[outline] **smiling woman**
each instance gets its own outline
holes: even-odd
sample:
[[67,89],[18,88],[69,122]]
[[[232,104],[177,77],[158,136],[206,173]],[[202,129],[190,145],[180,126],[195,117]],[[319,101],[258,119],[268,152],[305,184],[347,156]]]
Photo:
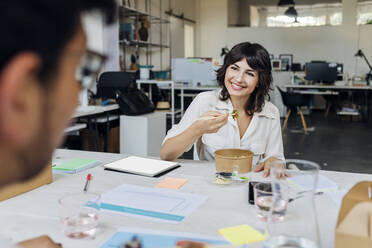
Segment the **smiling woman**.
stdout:
[[[245,104],[245,110],[248,115],[253,115],[254,112],[261,112],[263,106],[266,98],[269,98],[268,94],[272,83],[271,64],[270,57],[265,48],[258,44],[251,44],[247,42],[236,45],[225,58],[224,64],[217,72],[217,80],[222,89],[220,99],[224,101],[231,97],[244,95],[248,96],[252,95]],[[244,81],[246,84],[239,84],[238,81]]]
[[265,170],[264,175],[268,175],[270,162],[277,159],[284,159],[279,113],[277,108],[268,101],[272,80],[270,57],[267,50],[258,44],[245,42],[234,46],[225,57],[223,66],[217,72],[217,80],[221,89],[214,91],[203,92],[197,96],[186,111],[179,124],[175,125],[168,133],[163,143],[160,155],[162,159],[173,160],[177,158],[194,145],[194,159],[209,160],[214,160],[214,152],[220,149],[233,148],[248,149],[254,153],[253,166],[256,166],[256,171]]

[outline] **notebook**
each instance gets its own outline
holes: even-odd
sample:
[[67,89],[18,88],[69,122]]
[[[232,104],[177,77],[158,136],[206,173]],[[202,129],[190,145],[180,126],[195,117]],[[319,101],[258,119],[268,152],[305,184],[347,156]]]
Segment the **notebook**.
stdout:
[[129,156],[129,157],[119,160],[109,164],[103,165],[107,169],[130,173],[144,176],[153,177],[179,166],[177,162],[172,162],[153,159],[144,158],[135,156]]
[[89,169],[90,168],[95,167],[101,164],[101,162],[96,160],[83,158],[80,158],[76,159],[67,159],[69,160],[63,159],[57,159],[53,162],[52,166],[53,172],[58,173],[65,173],[72,174]]

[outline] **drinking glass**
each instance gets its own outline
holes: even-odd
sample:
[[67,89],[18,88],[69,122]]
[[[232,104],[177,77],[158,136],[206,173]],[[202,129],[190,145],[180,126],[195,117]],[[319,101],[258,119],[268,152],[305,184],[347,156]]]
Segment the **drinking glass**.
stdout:
[[[254,192],[255,204],[258,208],[257,216],[263,221],[267,221],[268,216],[270,209],[272,205],[272,200],[273,196],[272,187],[271,183],[257,183],[254,187]],[[273,212],[273,219],[275,219],[275,221],[282,221],[285,217],[288,199],[283,196],[285,196],[284,192],[280,200],[280,204],[277,204]]]
[[67,195],[59,199],[60,214],[60,218],[62,225],[63,231],[67,237],[78,239],[87,238],[94,238],[96,231],[98,223],[98,214],[100,206],[100,195],[92,193],[79,193]]
[[[318,226],[314,200],[314,195],[318,177],[319,167],[318,165],[309,161],[297,161],[296,165],[292,166],[293,170],[286,170],[285,162],[279,160],[270,164],[270,173],[273,197],[267,220],[267,229],[269,236],[264,245],[265,248],[284,247],[313,248],[318,248],[320,243]],[[276,214],[274,210],[282,205],[282,200],[284,195],[288,195],[289,198],[287,207],[287,211],[285,220],[280,222],[276,221]],[[306,188],[299,187],[295,182],[299,182],[308,184]]]

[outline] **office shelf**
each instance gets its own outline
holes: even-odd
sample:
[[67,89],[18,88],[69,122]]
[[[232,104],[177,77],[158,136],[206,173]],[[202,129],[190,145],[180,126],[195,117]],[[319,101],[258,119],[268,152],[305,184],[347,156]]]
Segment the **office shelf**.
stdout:
[[141,11],[135,9],[130,7],[124,6],[120,6],[119,9],[121,15],[125,17],[130,17],[137,18],[140,16],[145,16],[150,18],[151,19],[151,23],[170,23],[170,21],[162,18],[151,15],[148,13]]
[[[124,55],[121,60],[122,70],[128,70],[128,62],[129,56],[135,55],[137,63],[140,63],[155,66],[156,70],[164,71],[171,66],[171,51],[163,52],[170,48],[171,38],[170,21],[164,14],[163,0],[145,0],[141,2],[144,3],[144,8],[140,8],[139,0],[131,1],[133,5],[120,6],[118,10],[120,23],[128,23],[132,24],[133,30],[127,32],[130,32],[130,36],[120,36],[123,40],[119,40],[118,42],[122,50]],[[149,21],[151,27],[148,30],[148,37],[147,41],[139,41],[139,31],[141,27],[141,22],[143,21],[143,17]],[[160,56],[156,56],[156,62],[153,60],[154,48],[158,49],[160,53]],[[159,11],[156,12],[161,16],[155,16],[154,11],[151,9],[155,7],[159,7]],[[154,34],[158,31],[158,35]],[[136,39],[134,40],[128,40],[130,39]]]
[[119,43],[131,46],[146,47],[150,46],[151,47],[155,47],[168,48],[171,46],[165,45],[154,43],[144,41],[140,41],[132,40],[133,41],[125,40],[120,40]]

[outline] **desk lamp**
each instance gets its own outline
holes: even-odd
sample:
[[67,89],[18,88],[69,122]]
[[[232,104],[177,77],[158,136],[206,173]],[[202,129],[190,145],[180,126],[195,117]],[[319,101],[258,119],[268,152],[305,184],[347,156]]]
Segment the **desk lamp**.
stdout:
[[371,85],[369,83],[371,79],[372,81],[372,67],[365,55],[361,49],[359,49],[357,53],[354,55],[357,57],[361,57],[359,58],[363,57],[367,64],[370,70],[366,75],[366,79],[367,85]]

